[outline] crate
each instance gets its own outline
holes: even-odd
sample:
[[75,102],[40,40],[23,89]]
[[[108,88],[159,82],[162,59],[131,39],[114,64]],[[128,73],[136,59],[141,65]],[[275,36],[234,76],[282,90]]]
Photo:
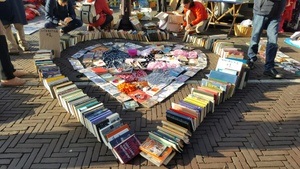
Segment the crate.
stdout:
[[252,32],[252,27],[247,27],[242,25],[236,24],[234,26],[234,32],[235,36],[248,37],[250,37]]

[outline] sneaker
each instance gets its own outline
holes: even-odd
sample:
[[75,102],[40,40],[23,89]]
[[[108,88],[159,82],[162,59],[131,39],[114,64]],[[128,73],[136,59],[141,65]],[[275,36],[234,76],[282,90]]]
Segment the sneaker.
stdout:
[[282,74],[278,73],[276,69],[274,68],[272,68],[272,69],[264,71],[263,74],[267,76],[269,76],[276,79],[280,79],[284,76]]
[[248,66],[251,70],[254,69],[254,63],[257,59],[257,57],[255,56],[247,60],[247,64]]
[[29,51],[31,46],[30,45],[28,42],[23,42],[25,43],[19,43],[19,47],[24,51]]
[[24,85],[26,81],[17,77],[14,78],[9,80],[1,80],[1,85],[4,86],[20,86]]

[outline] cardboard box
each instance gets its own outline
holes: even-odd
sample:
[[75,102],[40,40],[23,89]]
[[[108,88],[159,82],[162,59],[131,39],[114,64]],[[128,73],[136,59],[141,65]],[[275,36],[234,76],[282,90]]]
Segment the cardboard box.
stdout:
[[60,34],[58,29],[40,29],[39,32],[39,49],[46,49],[53,50],[54,52],[54,56],[57,58],[61,57],[60,56],[60,49],[61,51],[60,42]]
[[170,32],[180,32],[181,28],[181,25],[176,23],[168,23],[167,26],[166,30]]
[[154,17],[156,17],[160,20],[159,23],[159,28],[163,30],[166,30],[172,32],[179,32],[181,28],[181,24],[185,21],[183,21],[183,16],[182,14],[178,14],[170,13],[161,12]]

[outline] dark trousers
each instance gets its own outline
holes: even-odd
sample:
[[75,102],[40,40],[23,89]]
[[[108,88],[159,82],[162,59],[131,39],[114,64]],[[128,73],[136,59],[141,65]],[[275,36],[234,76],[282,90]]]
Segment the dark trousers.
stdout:
[[101,26],[101,28],[105,28],[106,26],[112,22],[113,18],[113,16],[111,15],[106,15],[106,20],[105,21]]
[[9,80],[15,78],[15,75],[14,77],[13,73],[15,70],[13,65],[12,65],[8,50],[8,46],[7,44],[5,35],[0,35],[0,60],[2,68],[2,72],[0,73],[4,74],[3,80]]
[[166,0],[157,0],[157,12],[166,12],[167,10],[167,5],[166,2],[167,4]]
[[[82,26],[83,25],[82,21],[77,19],[73,19],[73,20],[66,25],[67,26],[62,27],[63,33],[67,33],[77,28]],[[55,28],[59,25],[57,24],[55,24],[51,22],[46,22],[44,26],[46,27],[44,28]]]

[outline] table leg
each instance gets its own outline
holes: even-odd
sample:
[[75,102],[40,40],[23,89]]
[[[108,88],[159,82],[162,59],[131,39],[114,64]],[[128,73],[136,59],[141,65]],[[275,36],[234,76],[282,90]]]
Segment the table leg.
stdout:
[[242,6],[242,4],[233,4],[233,8],[232,6],[233,10],[233,19],[228,35],[230,35],[232,31],[232,30],[234,27],[235,22],[240,10]]

